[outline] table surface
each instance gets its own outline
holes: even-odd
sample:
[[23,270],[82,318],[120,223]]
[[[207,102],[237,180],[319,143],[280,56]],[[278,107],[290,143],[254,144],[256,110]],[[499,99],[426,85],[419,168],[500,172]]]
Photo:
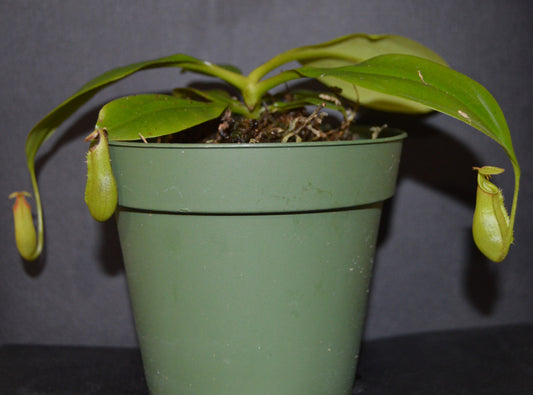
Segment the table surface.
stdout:
[[[461,395],[520,395],[533,394],[533,325],[519,325],[476,330],[465,330],[423,334],[376,340],[363,343],[356,383],[352,394],[387,395],[404,394]],[[0,347],[0,394],[33,395],[107,394],[120,395],[148,394],[143,374],[139,349],[92,347],[22,345],[5,345]]]

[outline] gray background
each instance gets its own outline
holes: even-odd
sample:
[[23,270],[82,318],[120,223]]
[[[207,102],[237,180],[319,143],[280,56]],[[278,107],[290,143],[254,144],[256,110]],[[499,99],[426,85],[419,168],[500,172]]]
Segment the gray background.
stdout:
[[[212,61],[237,64],[246,72],[277,53],[296,46],[326,41],[341,35],[358,32],[402,34],[419,41],[441,54],[452,66],[484,84],[500,102],[514,136],[516,148],[524,173],[515,243],[506,262],[497,265],[486,261],[475,251],[469,233],[475,193],[475,176],[470,166],[489,164],[510,168],[504,153],[495,143],[457,121],[438,115],[418,118],[366,113],[363,120],[405,129],[411,135],[405,147],[397,195],[386,207],[377,257],[366,332],[367,339],[413,333],[460,328],[490,326],[533,321],[532,176],[530,115],[533,96],[531,87],[533,3],[525,0],[361,1],[263,1],[235,0],[151,1],[129,0],[113,1],[3,0],[0,4],[0,117],[1,121],[0,278],[0,343],[75,344],[129,346],[137,344],[114,223],[98,224],[90,218],[83,201],[85,173],[83,137],[91,131],[99,107],[112,98],[132,93],[164,90],[188,83],[192,78],[172,70],[143,72],[94,97],[47,143],[38,159],[39,178],[45,211],[47,249],[40,264],[24,264],[18,256],[13,242],[10,191],[30,188],[23,155],[26,134],[37,121],[89,79],[112,67],[180,52]],[[514,180],[510,174],[497,178],[510,200]]]

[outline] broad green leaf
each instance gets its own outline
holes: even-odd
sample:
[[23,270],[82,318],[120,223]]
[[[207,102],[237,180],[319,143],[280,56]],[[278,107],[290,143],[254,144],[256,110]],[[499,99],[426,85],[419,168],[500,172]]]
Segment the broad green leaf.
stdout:
[[145,94],[125,97],[115,100],[107,104],[101,109],[96,126],[97,129],[105,128],[108,134],[109,140],[136,140],[141,137],[148,138],[157,137],[181,131],[208,121],[221,115],[227,105],[219,102],[197,101],[179,98],[167,95]]
[[[436,53],[419,43],[404,37],[396,35],[377,35],[355,34],[346,36],[321,44],[299,48],[294,50],[300,52],[302,57],[299,61],[304,66],[324,68],[345,66],[363,61],[376,56],[386,54],[405,54],[423,57],[441,64],[446,65],[445,61]],[[365,89],[361,84],[356,88],[350,83],[330,77],[320,77],[319,80],[327,86],[335,86],[341,89],[343,96],[364,106],[379,110],[410,113],[426,113],[430,110],[425,106],[371,90]],[[306,58],[307,53],[311,53],[320,49],[320,57]]]
[[354,85],[410,100],[446,114],[462,121],[481,131],[498,142],[505,150],[514,163],[516,160],[509,130],[503,114],[498,104],[492,96],[483,86],[466,76],[443,65],[416,56],[391,54],[378,56],[355,65],[337,68],[315,68],[305,67],[296,70],[302,75],[313,78],[333,77]]
[[187,55],[179,54],[149,61],[141,62],[111,70],[95,78],[83,86],[73,95],[57,107],[38,123],[29,133],[26,143],[26,152],[28,163],[33,163],[36,153],[43,142],[53,134],[56,129],[80,107],[102,89],[136,72],[152,68],[165,67],[186,67],[187,64],[202,64],[203,62]]

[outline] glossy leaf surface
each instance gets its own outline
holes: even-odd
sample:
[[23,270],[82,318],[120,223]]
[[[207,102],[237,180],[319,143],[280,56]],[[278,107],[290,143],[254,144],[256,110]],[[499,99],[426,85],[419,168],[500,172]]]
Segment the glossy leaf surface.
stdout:
[[59,125],[67,119],[80,107],[102,89],[136,72],[147,69],[161,67],[186,67],[187,64],[202,64],[203,62],[187,55],[179,54],[149,61],[141,62],[118,68],[109,71],[95,78],[84,85],[73,95],[57,107],[38,123],[29,133],[26,143],[26,153],[28,157],[28,161],[33,161],[36,152],[40,146],[56,129]]
[[[347,66],[382,54],[405,54],[417,56],[428,59],[446,66],[445,60],[433,51],[419,43],[408,38],[396,35],[378,35],[354,34],[320,44],[296,49],[304,54],[310,51],[320,49],[322,57],[298,60],[303,65],[309,67],[329,68]],[[430,111],[426,106],[382,93],[367,89],[359,84],[356,89],[351,83],[328,77],[319,77],[318,79],[327,86],[335,86],[341,89],[344,97],[368,107],[380,110],[411,113],[417,113]]]
[[166,95],[147,94],[126,97],[115,100],[107,104],[101,109],[96,127],[98,129],[106,129],[110,141],[117,140],[136,140],[141,137],[148,138],[162,136],[181,131],[208,121],[217,117],[224,111],[226,105],[219,102],[204,102],[184,99]]
[[404,98],[424,105],[460,120],[483,132],[498,142],[505,150],[514,164],[516,160],[508,127],[500,107],[492,96],[483,86],[466,76],[445,66],[416,56],[392,54],[378,56],[356,65],[330,69],[326,68],[301,68],[297,71],[305,76],[313,78],[331,77],[379,92]]

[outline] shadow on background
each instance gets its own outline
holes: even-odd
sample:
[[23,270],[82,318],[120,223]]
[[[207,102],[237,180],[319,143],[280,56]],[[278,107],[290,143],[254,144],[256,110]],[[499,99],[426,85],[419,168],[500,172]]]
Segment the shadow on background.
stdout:
[[117,224],[114,217],[104,223],[100,224],[101,235],[99,252],[100,264],[106,274],[113,276],[124,272],[124,267],[123,260],[117,228]]
[[467,298],[476,309],[480,313],[487,316],[493,312],[499,295],[498,278],[498,274],[494,267],[494,263],[490,262],[477,248],[472,240],[471,228],[465,229],[465,237],[468,241],[468,245],[470,248],[470,258],[467,263],[464,276],[464,291]]
[[26,274],[31,277],[34,278],[38,277],[43,271],[46,265],[46,260],[45,253],[42,253],[41,256],[34,261],[30,262],[25,260],[21,257],[20,258],[23,268]]

